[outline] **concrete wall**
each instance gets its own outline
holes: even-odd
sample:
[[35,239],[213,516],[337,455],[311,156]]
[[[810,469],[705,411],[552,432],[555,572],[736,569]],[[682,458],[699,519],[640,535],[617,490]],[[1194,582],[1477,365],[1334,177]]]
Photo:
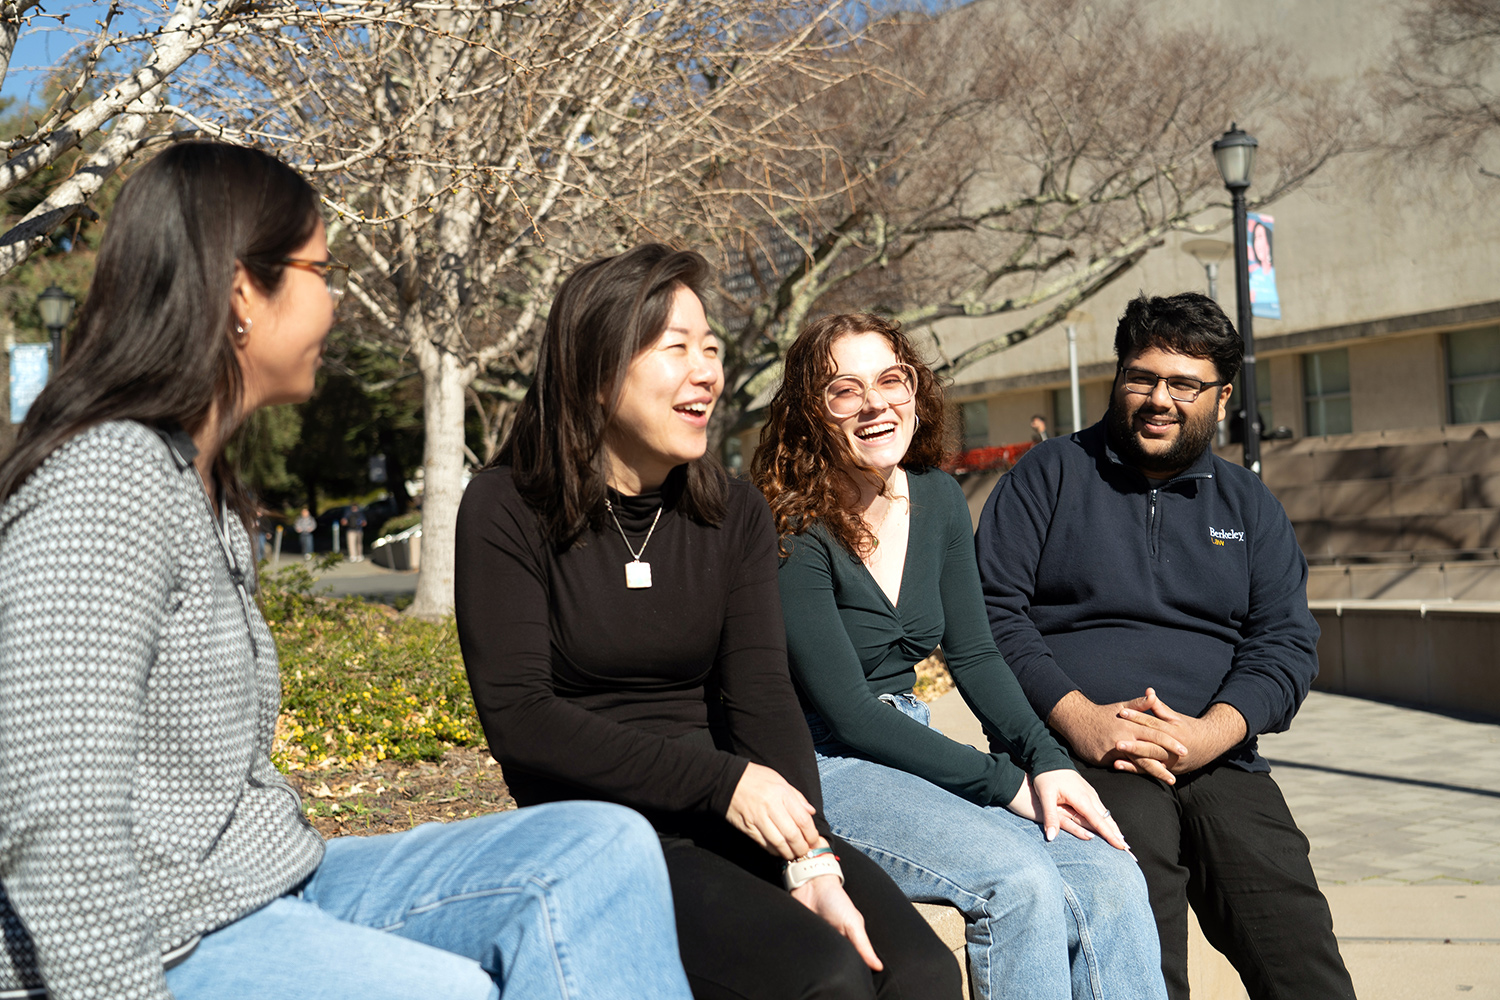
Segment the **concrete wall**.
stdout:
[[1305,419],[1300,357],[1296,356],[1268,357],[1264,363],[1268,367],[1271,389],[1271,402],[1273,409],[1270,422],[1264,422],[1269,427],[1285,426],[1290,428],[1297,437],[1305,435]]
[[1446,384],[1440,338],[1436,333],[1417,336],[1385,339],[1349,347],[1352,423],[1356,432],[1439,425],[1446,422]]
[[1500,718],[1500,602],[1332,601],[1309,601],[1322,631],[1318,649],[1320,673],[1314,687],[1330,692],[1397,701],[1422,707]]

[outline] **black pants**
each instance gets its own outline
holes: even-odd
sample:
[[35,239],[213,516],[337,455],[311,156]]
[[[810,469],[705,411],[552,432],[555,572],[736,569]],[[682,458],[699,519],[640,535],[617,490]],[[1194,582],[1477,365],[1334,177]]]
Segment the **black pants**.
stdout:
[[1163,972],[1171,1000],[1188,1000],[1187,968],[1188,904],[1193,908],[1208,942],[1228,957],[1254,1000],[1332,1000],[1355,997],[1333,933],[1331,915],[1308,859],[1308,843],[1291,816],[1281,792],[1268,773],[1250,773],[1226,764],[1214,764],[1168,785],[1154,779],[1080,764],[1078,768],[1096,789],[1130,843],[1145,876],[1161,939]]
[[928,1000],[956,1000],[961,994],[961,972],[956,960],[887,875],[861,853],[841,840],[830,838],[845,875],[847,892],[865,919],[867,932],[885,970],[873,974],[852,946],[832,926],[791,897],[779,883],[780,863],[737,832],[730,836],[689,837],[664,834],[661,839],[674,898],[681,955],[695,1000]]

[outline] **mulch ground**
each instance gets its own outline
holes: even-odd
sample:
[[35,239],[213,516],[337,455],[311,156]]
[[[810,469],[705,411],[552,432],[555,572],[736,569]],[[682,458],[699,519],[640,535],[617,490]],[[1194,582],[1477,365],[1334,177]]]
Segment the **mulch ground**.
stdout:
[[445,822],[516,807],[500,771],[485,748],[458,748],[448,750],[441,762],[402,763],[387,761],[371,767],[345,771],[323,770],[297,770],[286,776],[302,797],[309,820],[327,838],[349,835],[371,835],[405,830],[425,822]]
[[[286,776],[301,796],[310,822],[327,838],[349,835],[372,835],[408,829],[425,822],[444,822],[515,808],[500,769],[485,748],[449,748],[440,762],[401,763],[390,761],[354,770],[297,770]],[[917,697],[931,701],[953,687],[939,652],[918,665]]]

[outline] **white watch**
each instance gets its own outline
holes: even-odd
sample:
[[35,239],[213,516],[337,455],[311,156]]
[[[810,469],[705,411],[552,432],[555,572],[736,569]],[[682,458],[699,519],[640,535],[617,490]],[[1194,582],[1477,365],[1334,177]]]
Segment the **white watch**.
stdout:
[[783,879],[785,887],[788,891],[796,889],[814,878],[825,875],[834,875],[838,877],[840,884],[844,885],[844,878],[839,861],[831,852],[805,859],[789,862],[783,869]]

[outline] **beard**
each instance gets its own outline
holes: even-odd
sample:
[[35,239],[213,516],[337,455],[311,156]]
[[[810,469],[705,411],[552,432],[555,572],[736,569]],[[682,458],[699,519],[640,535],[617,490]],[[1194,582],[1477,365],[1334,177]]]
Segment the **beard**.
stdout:
[[1116,398],[1112,396],[1106,420],[1107,429],[1111,443],[1124,461],[1148,476],[1159,477],[1177,473],[1192,465],[1209,446],[1216,432],[1215,408],[1209,407],[1203,413],[1193,412],[1180,420],[1178,436],[1167,451],[1157,454],[1146,452],[1132,426],[1133,416],[1149,403],[1144,402],[1134,410],[1129,410]]

